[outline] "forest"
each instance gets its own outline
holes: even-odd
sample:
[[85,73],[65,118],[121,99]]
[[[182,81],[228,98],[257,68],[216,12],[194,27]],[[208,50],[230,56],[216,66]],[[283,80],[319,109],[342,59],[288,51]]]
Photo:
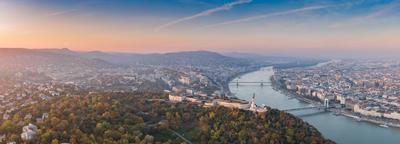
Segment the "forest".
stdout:
[[[169,102],[165,93],[134,92],[128,93],[120,93],[110,92],[108,93],[95,93],[87,96],[61,97],[27,106],[14,113],[10,119],[0,121],[0,135],[6,134],[6,141],[14,141],[18,143],[26,143],[30,144],[39,143],[45,144],[49,143],[54,144],[62,143],[81,144],[103,143],[112,144],[119,144],[138,143],[142,144],[163,143],[169,144],[182,143],[188,143],[185,139],[193,143],[209,144],[230,143],[244,144],[253,143],[286,144],[323,144],[325,143],[330,144],[334,142],[325,138],[312,126],[300,119],[290,114],[270,108],[267,113],[254,113],[249,111],[219,107],[204,108],[201,104],[189,103],[185,102],[181,103],[173,103]],[[28,125],[30,122],[39,128],[33,140],[27,141],[21,140],[22,127]],[[48,117],[40,121],[36,120],[46,113]]]

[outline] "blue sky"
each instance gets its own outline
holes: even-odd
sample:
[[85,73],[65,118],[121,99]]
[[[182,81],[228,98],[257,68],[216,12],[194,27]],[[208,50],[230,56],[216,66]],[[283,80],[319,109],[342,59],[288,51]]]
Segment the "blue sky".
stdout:
[[[261,0],[2,0],[0,4],[0,37],[9,34],[7,39],[0,41],[0,47],[70,47],[70,49],[141,52],[163,52],[183,50],[200,50],[259,52],[277,52],[288,53],[294,50],[301,50],[305,53],[335,51],[339,49],[344,52],[349,51],[367,51],[374,52],[379,50],[396,51],[400,43],[394,38],[400,34],[399,23],[400,1],[396,0]],[[41,34],[41,38],[31,38],[31,41],[21,42],[16,39],[23,37],[33,37]],[[108,40],[109,42],[95,43],[100,40]],[[61,35],[58,39],[53,36],[57,34]],[[36,41],[45,41],[43,44]]]

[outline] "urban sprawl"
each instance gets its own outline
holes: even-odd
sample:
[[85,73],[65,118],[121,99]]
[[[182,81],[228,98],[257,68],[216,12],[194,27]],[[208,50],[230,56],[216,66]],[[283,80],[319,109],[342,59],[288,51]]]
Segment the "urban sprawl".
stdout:
[[275,74],[273,78],[279,88],[294,95],[319,101],[323,101],[328,98],[331,103],[336,103],[336,111],[344,115],[359,119],[381,124],[384,126],[399,126],[400,116],[400,65],[399,61],[356,60],[332,60],[332,61],[316,66],[304,68],[298,68],[279,70],[275,70]]

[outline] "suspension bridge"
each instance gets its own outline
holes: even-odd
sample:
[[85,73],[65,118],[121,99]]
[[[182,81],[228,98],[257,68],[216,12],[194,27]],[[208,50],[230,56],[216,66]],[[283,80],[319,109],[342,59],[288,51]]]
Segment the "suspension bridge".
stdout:
[[322,105],[315,106],[303,107],[295,108],[285,109],[282,111],[289,112],[300,111],[304,110],[308,110],[312,109],[317,110],[324,110],[325,112],[329,110],[329,109],[333,107],[329,106],[329,99],[325,99],[324,102],[324,104]]
[[231,82],[229,83],[234,83],[238,86],[241,84],[256,84],[262,86],[271,85],[271,82],[257,81],[237,81],[235,82]]
[[286,112],[296,111],[307,110],[311,109],[315,109],[319,110],[326,109],[326,107],[324,106],[313,106],[309,107],[306,107],[294,108],[282,110]]

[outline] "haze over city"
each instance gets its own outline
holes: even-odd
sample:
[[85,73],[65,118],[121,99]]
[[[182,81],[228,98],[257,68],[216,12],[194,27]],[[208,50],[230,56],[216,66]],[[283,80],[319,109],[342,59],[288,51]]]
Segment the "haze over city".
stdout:
[[0,144],[198,144],[380,144],[399,144],[400,140],[400,0],[101,0],[0,0]]
[[296,55],[323,55],[328,56],[333,54],[340,55],[378,54],[382,55],[399,52],[400,18],[400,5],[398,0],[359,0],[349,1],[313,0],[309,1],[289,0],[175,0],[168,1],[160,0],[135,0],[131,1],[119,0],[114,1],[102,0],[1,0],[0,5],[0,47],[7,48],[67,48],[80,51],[106,51],[140,53],[155,53],[198,50],[208,50],[220,52],[239,52],[269,54]]

